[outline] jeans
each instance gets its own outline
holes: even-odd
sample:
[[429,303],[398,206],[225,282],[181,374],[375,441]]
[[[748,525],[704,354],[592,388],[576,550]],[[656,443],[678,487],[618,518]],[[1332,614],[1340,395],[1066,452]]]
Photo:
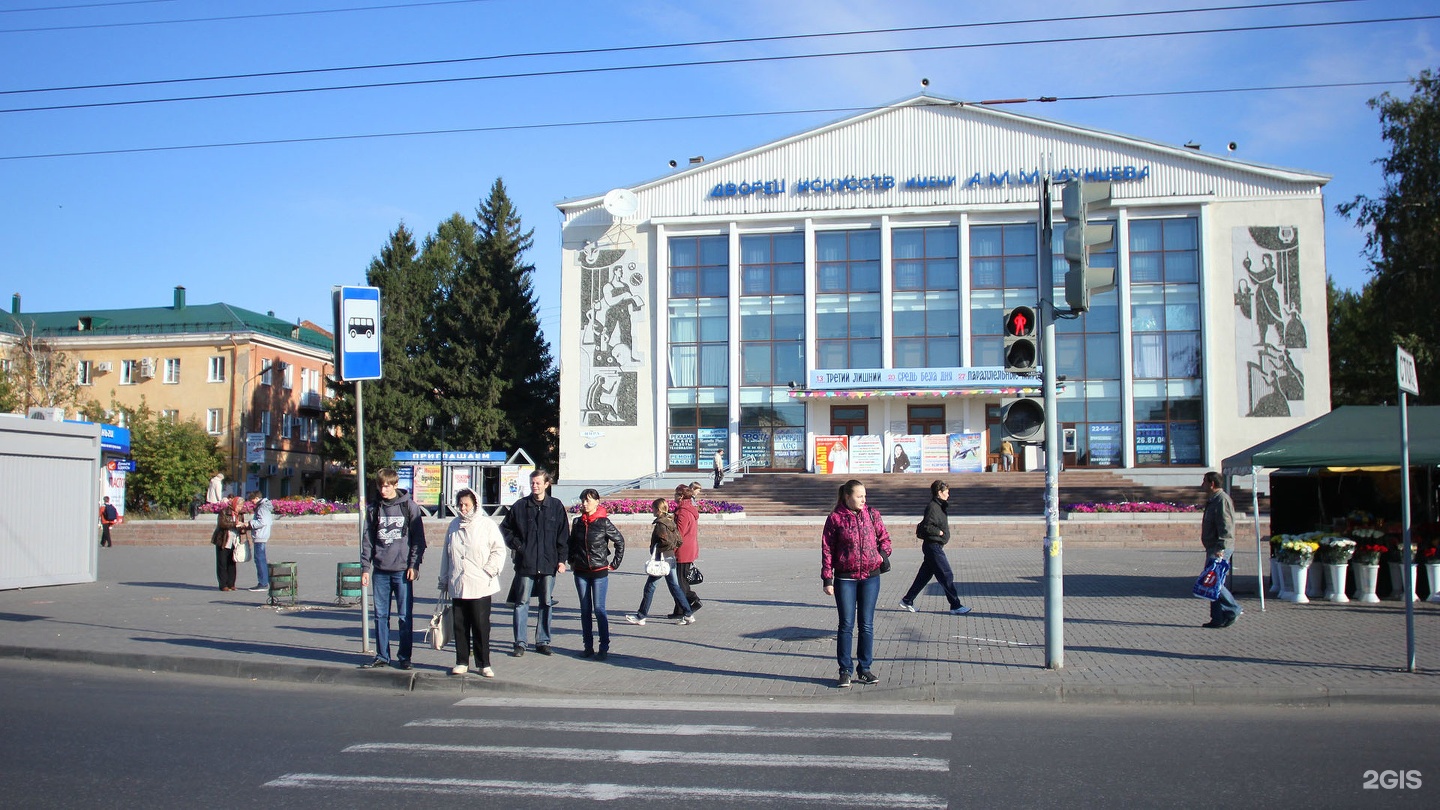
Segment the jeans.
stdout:
[[516,574],[516,578],[521,596],[520,601],[515,604],[512,621],[515,645],[527,645],[528,633],[529,605],[532,592],[537,581],[540,585],[539,608],[535,639],[536,645],[549,645],[551,640],[551,619],[552,615],[551,598],[554,582],[554,576],[528,577]]
[[606,610],[606,597],[608,586],[608,575],[591,578],[576,573],[574,577],[580,603],[584,650],[589,651],[595,650],[592,626],[592,615],[599,628],[599,652],[608,652],[610,645],[609,625]]
[[257,587],[262,588],[269,588],[269,576],[266,550],[268,543],[264,541],[258,541],[253,543],[253,551],[254,559],[257,575]]
[[839,619],[837,643],[837,661],[841,672],[852,672],[852,660],[851,649],[854,639],[858,613],[859,634],[857,655],[859,670],[868,671],[873,663],[874,612],[880,588],[880,575],[873,574],[864,580],[838,579],[834,581],[834,593]]
[[[669,573],[664,577],[671,595],[674,599],[677,606],[688,603],[681,588],[679,578],[679,566],[672,558],[668,558],[671,566]],[[648,616],[656,586],[661,577],[647,576],[638,615],[643,618]],[[683,611],[683,615],[690,615],[692,611],[688,609]]]
[[375,620],[377,655],[379,659],[387,662],[391,661],[389,646],[390,632],[390,613],[392,594],[395,602],[399,630],[398,657],[399,662],[408,662],[411,658],[413,639],[412,625],[413,613],[413,584],[405,579],[405,571],[397,571],[374,571],[371,575]]
[[[1217,599],[1210,603],[1210,616],[1212,621],[1221,622],[1229,621],[1238,617],[1240,610],[1238,604],[1228,589],[1228,574],[1226,581],[1221,583]],[[1227,561],[1231,559],[1233,550],[1227,549],[1223,551],[1223,556]],[[1205,556],[1207,564],[1212,555],[1207,552]]]
[[958,608],[962,604],[955,587],[953,572],[943,547],[940,543],[926,542],[922,544],[923,561],[917,575],[903,598],[905,603],[912,603],[932,577],[939,582],[952,609]]

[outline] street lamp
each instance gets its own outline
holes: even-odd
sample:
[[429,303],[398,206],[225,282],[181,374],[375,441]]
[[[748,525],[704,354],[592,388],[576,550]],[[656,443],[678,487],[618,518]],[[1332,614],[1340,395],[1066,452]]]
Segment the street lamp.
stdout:
[[[438,425],[440,437],[439,441],[440,449],[441,472],[442,484],[441,501],[438,511],[440,517],[444,517],[445,510],[449,508],[450,500],[448,496],[449,480],[445,463],[445,440],[447,429],[444,422],[436,419],[435,415],[430,415],[425,418],[426,427],[433,432]],[[449,421],[450,427],[448,432],[452,432],[460,426],[460,417],[453,414]]]
[[[234,479],[238,490],[237,494],[243,497],[246,488],[240,482],[248,482],[246,471],[248,464],[248,435],[250,431],[249,418],[252,413],[252,403],[247,401],[249,384],[269,372],[281,372],[286,364],[278,359],[272,360],[270,366],[265,366],[266,358],[261,361],[261,368],[242,382],[242,393],[240,401],[240,412],[237,422],[239,429],[236,438],[240,448],[237,458],[239,475]],[[247,352],[247,365],[251,356]],[[268,450],[268,433],[266,443]]]

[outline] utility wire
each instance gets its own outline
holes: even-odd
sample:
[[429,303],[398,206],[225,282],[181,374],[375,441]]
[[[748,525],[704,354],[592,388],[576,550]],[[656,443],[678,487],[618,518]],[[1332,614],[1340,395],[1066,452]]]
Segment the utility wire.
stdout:
[[[845,114],[874,110],[873,106],[754,112],[724,113],[506,125],[480,127],[272,139],[66,152],[42,153],[23,155],[0,155],[0,161],[6,161],[150,153],[238,147],[330,142],[566,128],[734,119],[822,114]],[[1281,91],[1405,85],[1409,80],[1379,81],[1270,86],[1240,88],[1123,93],[1087,96],[1047,96],[976,102],[932,103],[936,107],[990,106],[1036,102],[1083,101],[1128,98]]]
[[100,108],[209,100],[222,100],[304,94],[342,90],[377,89],[524,78],[533,78],[726,65],[766,63],[859,56],[870,56],[1044,44],[1092,42],[1210,34],[1306,29],[1440,19],[1439,14],[1363,20],[1284,24],[1178,31],[1017,40],[999,43],[975,43],[956,45],[921,46],[887,49],[724,59],[526,72],[480,76],[383,82],[311,88],[303,88],[105,102],[98,102],[0,109],[0,114]]
[[102,2],[61,6],[38,7],[9,9],[0,9],[0,14],[15,13],[43,12],[65,10],[141,5],[175,2],[177,0],[124,0],[119,2]]
[[0,34],[35,33],[179,24],[203,22],[225,22],[266,18],[308,16],[365,11],[415,8],[429,6],[442,6],[490,2],[494,0],[430,0],[426,2],[403,3],[346,8],[220,16],[199,18],[87,24],[81,25],[55,26],[9,29],[0,29]]
[[285,77],[355,71],[439,66],[527,58],[594,55],[724,45],[767,43],[853,36],[931,32],[1016,25],[1063,23],[1185,14],[1360,2],[1365,0],[1295,0],[1287,2],[1218,6],[1158,11],[1101,14],[955,24],[947,24],[790,35],[781,35],[599,48],[525,52],[458,58],[220,75],[10,90],[0,90],[1,95],[108,89],[244,79]]

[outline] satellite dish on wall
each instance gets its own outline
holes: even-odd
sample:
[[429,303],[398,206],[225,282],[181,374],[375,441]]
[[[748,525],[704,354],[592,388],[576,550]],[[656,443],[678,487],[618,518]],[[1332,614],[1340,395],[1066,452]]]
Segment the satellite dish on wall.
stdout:
[[636,194],[628,189],[618,188],[607,193],[603,200],[603,206],[615,219],[623,219],[633,216],[638,210],[638,198]]

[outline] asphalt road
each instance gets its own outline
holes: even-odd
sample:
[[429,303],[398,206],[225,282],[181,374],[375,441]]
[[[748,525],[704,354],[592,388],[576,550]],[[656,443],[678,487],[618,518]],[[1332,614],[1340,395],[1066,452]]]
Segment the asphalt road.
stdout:
[[398,692],[144,673],[71,665],[0,661],[0,782],[4,807],[308,807],[483,802],[508,808],[580,807],[606,800],[611,806],[776,807],[1204,807],[1435,807],[1440,793],[1440,754],[1433,740],[1440,709],[1382,706],[1319,708],[1048,705],[1036,703],[844,703],[815,700],[696,702],[661,694],[651,698],[464,697],[452,692]]

